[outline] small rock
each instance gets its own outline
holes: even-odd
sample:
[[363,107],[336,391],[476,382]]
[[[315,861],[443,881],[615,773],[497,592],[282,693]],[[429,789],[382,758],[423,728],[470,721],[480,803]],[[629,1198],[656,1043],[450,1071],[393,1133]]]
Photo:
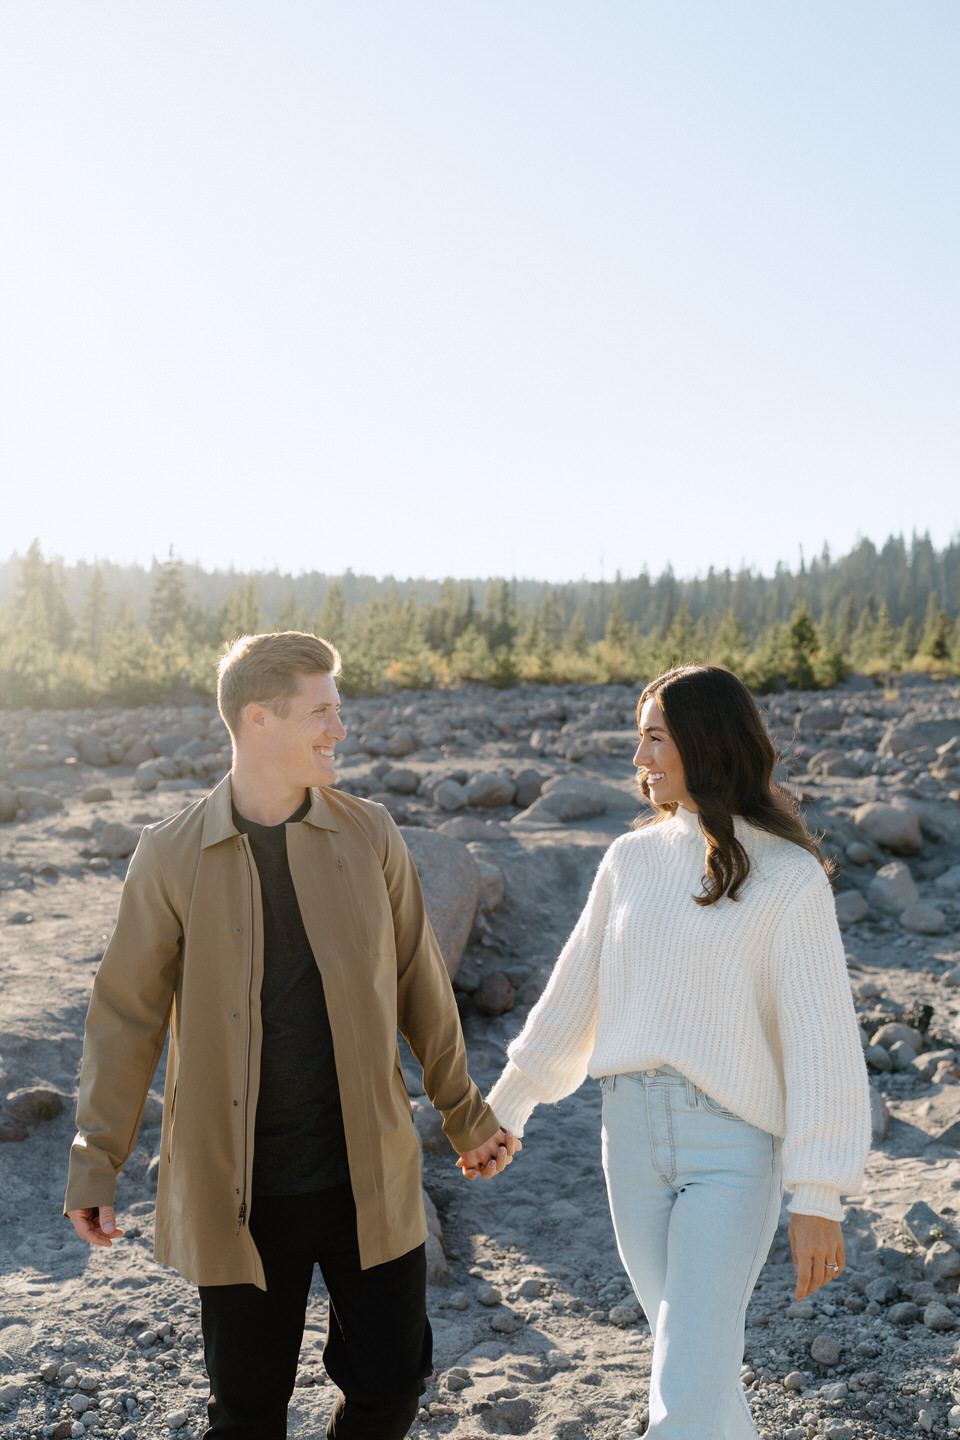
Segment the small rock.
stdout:
[[891,1046],[888,1051],[893,1071],[905,1071],[911,1068],[916,1058],[916,1049],[906,1041],[898,1041]]
[[636,1323],[639,1318],[639,1314],[636,1308],[630,1305],[621,1304],[612,1307],[608,1313],[608,1320],[613,1324],[622,1328]]
[[960,1429],[960,1403],[951,1407],[947,1414],[947,1427],[953,1429]]
[[8,1143],[24,1141],[29,1137],[29,1131],[17,1122],[8,1120],[0,1120],[0,1143]]
[[891,1305],[887,1313],[887,1318],[893,1323],[899,1325],[907,1325],[919,1320],[921,1311],[917,1305],[909,1301],[904,1301],[899,1303]]
[[489,1307],[499,1306],[502,1302],[502,1295],[499,1289],[491,1283],[480,1287],[477,1293],[477,1299],[480,1304]]
[[911,872],[903,861],[892,861],[879,869],[868,887],[867,897],[870,907],[879,912],[896,916],[919,901],[919,893]]
[[920,934],[936,935],[941,933],[946,925],[946,915],[934,905],[920,901],[905,908],[900,914],[900,924],[909,931]]
[[934,1281],[953,1277],[960,1274],[960,1253],[944,1240],[936,1240],[925,1253],[923,1264],[924,1273]]
[[899,1023],[888,1023],[879,1027],[872,1037],[872,1043],[889,1049],[897,1043],[904,1042],[912,1048],[916,1055],[923,1047],[923,1035],[919,1030],[911,1026]]
[[536,1276],[528,1276],[521,1279],[517,1288],[517,1294],[524,1298],[536,1298],[542,1295],[543,1287],[542,1280]]
[[80,798],[82,802],[88,804],[103,803],[113,800],[113,794],[110,788],[102,785],[93,785],[85,789],[81,794]]
[[502,905],[505,895],[505,880],[503,871],[500,866],[477,855],[476,858],[480,873],[481,884],[479,902],[481,908],[488,913],[494,912]]
[[5,1108],[11,1117],[25,1125],[30,1126],[54,1119],[62,1112],[65,1098],[60,1092],[48,1087],[37,1086],[20,1089],[12,1092],[6,1097]]
[[146,1329],[137,1334],[136,1339],[136,1344],[142,1349],[146,1349],[156,1345],[158,1338],[156,1332]]
[[870,840],[899,855],[915,855],[923,848],[919,814],[912,809],[879,802],[870,802],[854,809],[852,817],[853,823]]
[[490,1016],[495,1016],[505,1013],[514,1007],[516,992],[508,977],[501,972],[493,972],[484,976],[473,995],[473,1003],[481,1013]]
[[22,910],[18,910],[8,915],[6,923],[9,925],[21,925],[32,924],[34,921],[34,915],[30,912]]
[[792,1301],[787,1307],[785,1313],[789,1318],[810,1319],[814,1318],[816,1313],[814,1305],[808,1300]]
[[522,809],[526,809],[540,796],[542,788],[542,778],[536,770],[530,769],[524,769],[514,776],[515,793],[514,804]]
[[467,804],[467,795],[465,787],[450,778],[440,782],[434,789],[432,793],[432,799],[440,808],[448,812],[453,812],[465,808]]
[[828,1402],[833,1402],[842,1400],[847,1398],[849,1392],[847,1384],[841,1381],[823,1385],[820,1389],[820,1395],[822,1399]]
[[869,914],[869,906],[865,897],[858,890],[849,890],[836,896],[835,905],[837,920],[840,925],[848,925],[855,924],[864,919]]
[[482,772],[471,779],[466,788],[467,802],[472,805],[482,807],[494,807],[512,803],[517,789],[512,780],[502,773]]
[[957,1322],[954,1311],[940,1302],[934,1301],[927,1305],[923,1312],[923,1322],[927,1329],[937,1332],[947,1331],[954,1328]]
[[140,840],[141,830],[118,822],[110,822],[103,828],[97,849],[100,854],[112,859],[125,858],[133,854]]
[[177,1410],[167,1414],[165,1421],[166,1426],[171,1430],[176,1430],[187,1424],[190,1416],[186,1410]]
[[0,1386],[0,1410],[12,1410],[18,1405],[22,1396],[22,1386],[12,1382]]
[[792,1371],[785,1376],[783,1382],[785,1389],[796,1392],[800,1392],[805,1388],[807,1383],[806,1378],[802,1372],[796,1371]]
[[823,1334],[814,1338],[810,1348],[811,1357],[817,1363],[826,1367],[833,1367],[839,1363],[841,1352],[840,1346],[834,1337],[830,1335]]
[[917,1423],[920,1429],[927,1433],[931,1433],[933,1429],[933,1418],[930,1411],[925,1409],[921,1409],[917,1418]]
[[404,767],[395,767],[388,770],[383,777],[383,782],[387,789],[399,794],[415,794],[420,784],[420,775],[411,769]]
[[864,1052],[864,1057],[869,1068],[879,1072],[890,1072],[894,1067],[889,1053],[883,1046],[875,1045],[868,1045]]
[[872,861],[874,853],[869,846],[860,841],[854,841],[846,846],[845,853],[850,862],[858,866],[864,866]]
[[899,1283],[891,1276],[880,1276],[866,1284],[863,1291],[867,1298],[881,1304],[888,1304],[894,1300],[899,1293]]
[[498,1333],[507,1334],[516,1334],[521,1328],[521,1322],[510,1310],[495,1315],[491,1322],[491,1328]]

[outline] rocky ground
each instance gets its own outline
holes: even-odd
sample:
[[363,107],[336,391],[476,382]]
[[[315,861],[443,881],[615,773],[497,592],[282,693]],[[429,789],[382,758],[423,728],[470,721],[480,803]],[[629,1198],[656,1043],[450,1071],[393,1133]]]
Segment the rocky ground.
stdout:
[[[839,1440],[960,1433],[960,1123],[960,686],[918,679],[893,690],[849,682],[830,696],[775,696],[766,707],[784,757],[782,772],[837,859],[837,901],[874,1094],[875,1141],[862,1194],[849,1198],[846,1274],[798,1307],[784,1229],[777,1237],[749,1310],[744,1375],[759,1431],[778,1440],[824,1435]],[[139,827],[196,800],[226,770],[230,753],[216,711],[202,704],[119,712],[0,712],[0,1195],[0,1433],[11,1439],[118,1434],[124,1440],[199,1434],[206,1396],[194,1290],[150,1258],[153,1159],[160,1135],[155,1102],[117,1192],[126,1238],[107,1252],[87,1249],[60,1215],[85,1005]],[[488,1088],[576,917],[604,848],[636,814],[632,775],[634,693],[620,687],[525,688],[499,694],[475,690],[349,702],[342,785],[385,802],[405,827],[461,1005],[474,1078]],[[409,1056],[405,1060],[433,1225],[430,1301],[437,1371],[412,1434],[470,1440],[496,1433],[605,1440],[643,1434],[651,1340],[616,1255],[599,1164],[599,1088],[592,1084],[531,1121],[522,1156],[495,1182],[462,1182]],[[289,1433],[320,1435],[334,1398],[320,1365],[326,1294],[314,1286]]]

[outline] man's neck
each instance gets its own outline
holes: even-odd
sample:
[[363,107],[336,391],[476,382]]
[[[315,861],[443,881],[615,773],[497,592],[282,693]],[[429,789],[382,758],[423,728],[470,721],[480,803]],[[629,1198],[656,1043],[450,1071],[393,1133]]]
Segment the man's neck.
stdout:
[[274,777],[263,776],[238,763],[235,757],[230,777],[233,804],[244,818],[262,826],[280,825],[301,807],[307,794],[303,786],[278,785]]

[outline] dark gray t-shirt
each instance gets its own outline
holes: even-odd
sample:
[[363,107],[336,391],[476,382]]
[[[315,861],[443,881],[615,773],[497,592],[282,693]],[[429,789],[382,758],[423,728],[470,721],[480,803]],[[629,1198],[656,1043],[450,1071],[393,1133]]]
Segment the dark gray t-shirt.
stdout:
[[244,818],[234,807],[233,818],[237,829],[248,836],[261,887],[264,934],[264,971],[260,997],[263,1033],[260,1082],[255,1126],[253,1193],[261,1196],[307,1193],[343,1183],[350,1178],[332,1039],[321,976],[302,919],[287,859],[286,825],[301,822],[309,808],[309,795],[300,808],[283,824],[265,827]]

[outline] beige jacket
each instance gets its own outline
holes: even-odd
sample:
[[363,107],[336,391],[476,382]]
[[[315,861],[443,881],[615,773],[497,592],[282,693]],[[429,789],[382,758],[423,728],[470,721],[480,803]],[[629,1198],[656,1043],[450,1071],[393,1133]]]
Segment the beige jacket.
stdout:
[[[266,1282],[248,1224],[261,1041],[259,998],[263,966],[263,931],[259,883],[247,838],[233,826],[229,776],[202,801],[143,832],[122,892],[117,925],[99,967],[87,1018],[78,1103],[78,1132],[72,1147],[65,1210],[113,1204],[117,1174],[134,1147],[149,1087],[170,1030],[157,1195],[156,1256],[199,1285]],[[334,1045],[362,1265],[367,1268],[402,1255],[426,1239],[418,1148],[396,1042],[398,1027],[422,1064],[425,1092],[444,1117],[444,1129],[456,1150],[470,1150],[490,1138],[498,1123],[467,1074],[465,1048],[451,986],[426,914],[414,861],[384,808],[332,789],[315,790],[305,820],[287,827],[289,865],[308,936],[322,976]]]

